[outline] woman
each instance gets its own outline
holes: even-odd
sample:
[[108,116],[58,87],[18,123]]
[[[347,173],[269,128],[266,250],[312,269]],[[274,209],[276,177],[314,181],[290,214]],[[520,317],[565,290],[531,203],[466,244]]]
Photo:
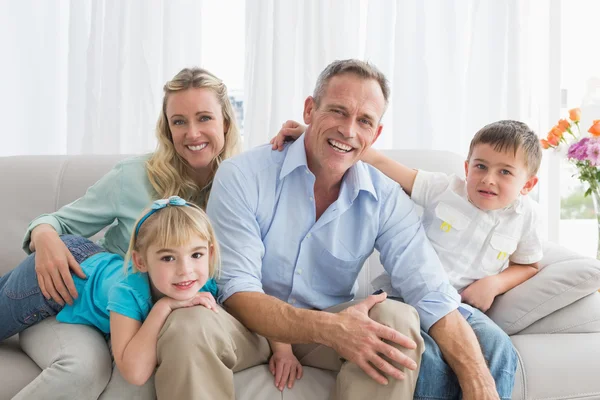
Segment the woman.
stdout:
[[[128,159],[121,162],[89,189],[84,196],[54,213],[40,216],[31,222],[24,239],[24,249],[35,253],[35,270],[37,275],[30,278],[30,289],[41,291],[44,296],[60,304],[71,303],[77,296],[70,270],[81,278],[86,278],[73,256],[59,238],[59,234],[71,234],[89,237],[110,225],[100,244],[108,251],[123,256],[127,250],[129,237],[136,218],[153,200],[177,195],[205,209],[214,175],[221,161],[239,152],[240,137],[226,87],[220,80],[206,70],[194,68],[182,70],[164,86],[163,106],[156,128],[158,143],[157,150],[152,154]],[[97,331],[87,326],[56,323],[55,318],[50,318],[20,333],[21,347],[44,371],[15,397],[15,399],[58,398],[97,399],[102,392],[101,399],[151,397],[154,393],[153,381],[149,381],[140,389],[126,383],[115,368],[111,379],[112,362],[105,338]],[[28,310],[32,322],[45,310]]]

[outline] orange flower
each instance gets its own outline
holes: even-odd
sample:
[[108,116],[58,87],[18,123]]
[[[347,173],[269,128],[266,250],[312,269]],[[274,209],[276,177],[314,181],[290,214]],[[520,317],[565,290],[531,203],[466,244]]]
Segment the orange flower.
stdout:
[[592,134],[594,136],[600,136],[600,120],[595,120],[594,119],[593,124],[589,129],[588,132]]
[[547,142],[552,146],[558,146],[560,138],[554,135],[549,135],[547,139]]
[[563,136],[564,132],[564,130],[561,130],[558,126],[554,126],[550,131],[548,134],[548,138],[552,137],[556,137],[559,142]]
[[569,111],[569,119],[574,122],[579,122],[581,117],[581,112],[580,108],[574,108],[570,110]]
[[565,119],[560,119],[557,126],[563,132],[564,132],[570,128],[570,123]]
[[547,141],[549,140],[541,139],[540,142],[543,149],[548,149],[550,146],[549,142]]

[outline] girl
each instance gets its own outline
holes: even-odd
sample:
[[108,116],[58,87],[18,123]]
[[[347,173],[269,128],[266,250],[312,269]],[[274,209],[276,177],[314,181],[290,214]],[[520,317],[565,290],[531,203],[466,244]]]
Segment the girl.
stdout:
[[56,315],[59,322],[90,325],[111,336],[115,362],[122,375],[130,384],[143,385],[152,375],[156,366],[156,345],[159,332],[170,313],[177,308],[200,305],[218,312],[215,300],[217,288],[214,279],[220,268],[219,248],[207,216],[200,208],[176,196],[167,199],[157,200],[134,225],[125,262],[121,256],[109,252],[85,238],[64,234],[61,239],[87,276],[86,281],[74,276],[74,282],[79,295],[72,305],[61,305],[51,299],[46,299],[36,287],[30,287],[33,281],[27,277],[35,272],[34,254],[30,255],[23,263],[0,279],[0,342],[49,316]]

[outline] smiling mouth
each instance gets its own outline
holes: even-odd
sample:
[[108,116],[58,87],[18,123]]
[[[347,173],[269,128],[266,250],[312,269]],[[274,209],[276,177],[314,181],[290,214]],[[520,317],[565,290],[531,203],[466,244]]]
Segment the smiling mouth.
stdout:
[[478,190],[479,193],[487,197],[490,197],[497,196],[497,194],[493,192],[489,191],[482,190]]
[[191,281],[186,281],[172,284],[178,289],[181,290],[186,290],[193,286],[197,281],[195,280],[189,280]]
[[189,150],[194,151],[199,151],[205,148],[208,144],[209,143],[203,143],[199,145],[188,145],[186,146]]
[[353,148],[338,141],[332,139],[328,139],[327,141],[330,146],[331,147],[337,152],[343,153],[347,153],[353,150]]

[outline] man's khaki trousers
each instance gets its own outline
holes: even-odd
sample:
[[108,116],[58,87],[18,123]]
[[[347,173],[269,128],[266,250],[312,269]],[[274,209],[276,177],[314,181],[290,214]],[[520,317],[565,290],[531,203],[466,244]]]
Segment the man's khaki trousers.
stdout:
[[[158,345],[158,366],[155,379],[158,400],[190,399],[225,400],[235,400],[233,373],[268,362],[271,352],[268,342],[265,338],[249,331],[236,319],[221,308],[218,313],[199,306],[175,310],[167,320],[159,336]],[[420,368],[413,371],[398,366],[407,376],[402,382],[388,376],[388,385],[381,385],[374,381],[355,364],[343,361],[333,349],[319,344],[301,344],[292,346],[294,353],[302,365],[338,371],[336,384],[330,399],[341,400],[395,400],[412,399]],[[371,309],[369,316],[374,320],[397,330],[415,341],[418,348],[411,350],[395,345],[401,351],[413,359],[419,367],[424,345],[420,333],[419,316],[414,308],[398,301],[386,300]],[[349,302],[334,307],[327,312],[338,312],[356,303]]]

